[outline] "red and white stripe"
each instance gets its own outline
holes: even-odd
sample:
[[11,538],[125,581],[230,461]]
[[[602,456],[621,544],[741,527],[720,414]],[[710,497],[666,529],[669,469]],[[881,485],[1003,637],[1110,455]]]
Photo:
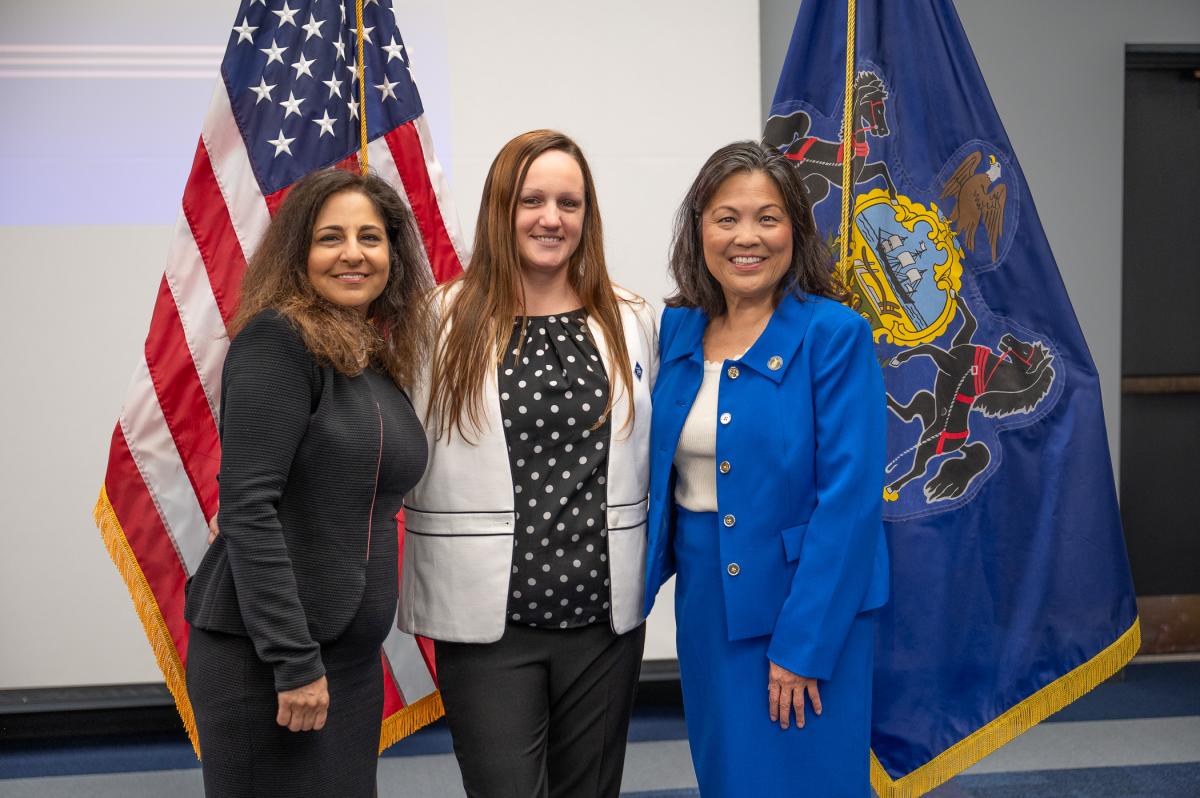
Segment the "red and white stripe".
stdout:
[[[206,549],[207,520],[216,510],[220,450],[218,428],[221,371],[227,347],[226,324],[236,311],[243,271],[286,190],[267,197],[260,192],[222,80],[218,81],[202,130],[143,353],[135,370],[112,441],[105,481],[106,494],[157,603],[181,659],[186,663],[187,629],[182,617],[184,581],[197,567]],[[433,152],[426,122],[419,117],[369,144],[370,167],[400,191],[415,214],[431,269],[440,282],[458,273],[465,261],[465,249],[442,169]],[[415,639],[394,629],[384,646],[393,681],[406,706],[435,691],[430,665]]]

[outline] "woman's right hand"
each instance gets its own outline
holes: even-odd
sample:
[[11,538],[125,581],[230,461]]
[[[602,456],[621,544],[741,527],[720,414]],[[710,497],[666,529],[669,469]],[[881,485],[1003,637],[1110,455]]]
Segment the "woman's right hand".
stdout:
[[320,731],[326,723],[329,704],[329,697],[326,677],[322,676],[310,684],[278,693],[278,703],[277,724],[286,727],[291,731]]
[[212,545],[220,533],[220,532],[217,520],[217,514],[214,514],[208,523],[209,533],[207,541],[208,545]]

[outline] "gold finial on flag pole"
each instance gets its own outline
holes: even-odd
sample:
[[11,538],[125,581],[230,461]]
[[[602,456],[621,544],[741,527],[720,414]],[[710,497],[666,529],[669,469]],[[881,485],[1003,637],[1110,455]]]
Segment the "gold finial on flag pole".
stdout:
[[364,37],[363,0],[356,0],[357,45],[356,49],[357,67],[357,74],[359,82],[360,106],[359,118],[360,122],[360,172],[365,175],[368,170],[368,155],[367,102],[365,88],[364,52]]
[[845,89],[841,139],[842,143],[841,220],[841,242],[837,272],[840,277],[849,274],[851,204],[854,186],[852,171],[854,155],[853,123],[855,91],[856,0],[848,0],[845,67]]

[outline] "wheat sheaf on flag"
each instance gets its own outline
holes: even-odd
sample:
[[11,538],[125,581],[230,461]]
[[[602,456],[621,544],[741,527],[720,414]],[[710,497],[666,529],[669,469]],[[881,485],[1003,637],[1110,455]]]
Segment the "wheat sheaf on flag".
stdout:
[[[236,312],[242,275],[273,214],[294,182],[316,169],[368,167],[399,191],[415,214],[430,269],[439,283],[461,272],[464,249],[445,178],[436,156],[393,7],[378,0],[330,2],[311,0],[243,0],[237,13],[186,186],[143,353],[135,369],[112,439],[106,474],[94,515],[105,544],[126,584],[192,743],[200,754],[185,678],[189,630],[183,616],[185,582],[198,566],[207,546],[207,520],[217,511],[220,452],[218,426],[221,371],[228,344],[225,325]],[[385,703],[380,750],[441,715],[430,643],[394,629],[383,645]]]

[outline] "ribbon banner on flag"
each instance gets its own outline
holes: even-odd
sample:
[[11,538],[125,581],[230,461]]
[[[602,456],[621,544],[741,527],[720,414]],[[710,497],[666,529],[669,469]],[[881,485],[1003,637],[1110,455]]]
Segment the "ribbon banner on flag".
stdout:
[[[460,273],[464,250],[448,188],[436,156],[392,6],[368,0],[357,10],[354,0],[243,0],[237,13],[196,152],[141,359],[137,365],[112,440],[107,469],[95,516],[105,543],[126,584],[187,731],[199,754],[193,714],[184,683],[189,629],[183,617],[185,582],[206,551],[207,521],[217,511],[220,452],[218,424],[221,370],[228,344],[224,327],[236,311],[242,274],[273,213],[295,181],[315,170],[332,167],[360,169],[363,158],[406,199],[417,221],[429,267],[439,282]],[[383,647],[385,703],[380,750],[442,714],[430,642],[393,630]]]
[[[1136,653],[1140,639],[1095,370],[1021,171],[950,0],[850,0],[804,0],[763,137],[800,171],[819,226],[834,252],[845,252],[836,267],[854,308],[872,325],[890,412],[883,507],[894,571],[892,599],[881,615],[873,705],[872,782],[881,796],[921,796],[1111,676]],[[848,234],[841,233],[843,169],[849,173]],[[850,92],[849,113],[850,141],[842,141],[843,100]]]

